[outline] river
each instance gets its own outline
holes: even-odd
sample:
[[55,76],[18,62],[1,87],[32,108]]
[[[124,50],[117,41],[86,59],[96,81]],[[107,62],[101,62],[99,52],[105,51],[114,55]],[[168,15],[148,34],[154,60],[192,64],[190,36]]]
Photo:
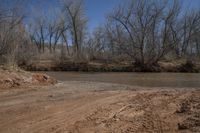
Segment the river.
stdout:
[[171,87],[190,88],[199,88],[200,86],[200,74],[196,73],[121,73],[123,72],[117,73],[93,73],[75,72],[43,72],[61,81],[85,81],[100,82],[113,83],[131,85],[139,86],[144,87]]

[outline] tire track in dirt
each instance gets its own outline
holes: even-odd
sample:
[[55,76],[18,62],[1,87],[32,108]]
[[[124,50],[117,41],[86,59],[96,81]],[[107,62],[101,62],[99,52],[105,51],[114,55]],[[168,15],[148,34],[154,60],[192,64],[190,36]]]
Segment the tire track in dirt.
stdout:
[[[83,91],[76,93],[70,93],[71,91],[65,89],[67,88],[63,88],[63,90],[53,91],[53,93],[51,89],[46,89],[39,91],[32,92],[31,95],[28,93],[23,95],[17,96],[7,96],[7,101],[2,100],[1,102],[5,102],[4,105],[1,106],[0,112],[4,112],[0,116],[1,120],[0,121],[0,132],[30,132],[28,133],[35,132],[51,132],[55,130],[62,130],[63,126],[65,128],[69,124],[74,122],[77,120],[81,119],[90,112],[94,109],[99,105],[103,104],[110,99],[114,99],[119,95],[123,95],[117,91],[117,93],[113,92],[103,92]],[[22,101],[18,103],[7,104],[17,100]],[[63,93],[57,93],[61,91]],[[100,101],[103,99],[104,102]]]
[[183,97],[185,98],[192,97],[192,94],[183,92],[175,91],[162,91],[154,92],[149,91],[136,94],[130,93],[127,98],[119,102],[119,101],[115,103],[98,109],[91,115],[86,118],[82,121],[76,122],[68,132],[76,132],[74,133],[83,132],[85,133],[90,132],[95,132],[104,133],[110,132],[118,133],[123,133],[136,132],[134,133],[143,132],[153,132],[151,133],[158,132],[156,133],[173,132],[171,133],[182,132],[178,128],[178,124],[182,119],[182,117],[177,116],[176,112],[177,108],[177,105]]
[[[65,84],[49,87],[40,88],[32,90],[22,90],[14,92],[0,93],[0,132],[5,133],[22,133],[20,132],[29,133],[87,133],[93,132],[106,133],[111,132],[115,133],[144,132],[156,132],[161,133],[168,132],[172,133],[185,132],[194,132],[199,130],[194,130],[192,128],[199,129],[198,123],[193,123],[199,121],[189,121],[193,118],[198,119],[196,116],[200,115],[199,107],[200,99],[200,91],[178,90],[167,89],[163,90],[155,89],[153,88],[148,90],[144,88],[140,90],[131,91],[126,88],[133,90],[134,87],[118,85],[98,83],[78,82],[66,82]],[[178,124],[183,125],[186,123],[191,122],[192,124],[187,125],[187,129],[180,130]],[[179,112],[184,106],[187,110],[183,113],[177,113],[177,109]],[[195,116],[191,116],[191,114],[195,114]]]

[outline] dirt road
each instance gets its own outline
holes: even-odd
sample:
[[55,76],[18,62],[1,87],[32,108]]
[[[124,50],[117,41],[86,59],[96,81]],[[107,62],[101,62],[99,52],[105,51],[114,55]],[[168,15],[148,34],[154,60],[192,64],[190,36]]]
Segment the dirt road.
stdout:
[[80,82],[70,81],[68,82],[60,83],[54,86],[46,87],[35,87],[6,90],[0,91],[0,132],[3,133],[80,133],[111,133],[148,132],[155,132],[162,133],[167,132],[171,133],[182,132],[200,132],[200,91],[193,89],[188,90],[184,89],[180,90],[167,88],[163,89],[159,88],[143,88],[131,86],[112,84],[89,82]]

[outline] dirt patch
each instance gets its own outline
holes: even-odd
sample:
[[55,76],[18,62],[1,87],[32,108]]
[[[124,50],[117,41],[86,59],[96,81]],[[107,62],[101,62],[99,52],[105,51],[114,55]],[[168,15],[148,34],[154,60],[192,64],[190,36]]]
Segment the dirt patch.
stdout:
[[[135,93],[137,95],[131,94],[125,99],[121,99],[121,100],[111,104],[97,109],[94,113],[88,116],[85,120],[76,122],[70,131],[73,132],[106,132],[112,132],[121,133],[136,132],[134,133],[141,132],[180,132],[178,124],[181,119],[187,115],[180,117],[174,113],[177,107],[178,97],[184,94],[177,92],[154,92],[148,91],[150,92]],[[190,127],[186,130],[190,131]]]
[[181,116],[186,116],[184,120],[180,123],[178,123],[178,128],[181,130],[190,130],[194,132],[200,132],[200,96],[197,92],[197,94],[192,94],[192,96],[186,99],[182,100],[182,101],[179,106],[180,106],[178,110],[175,112],[179,113],[177,114]]
[[90,82],[81,82],[69,81],[55,86],[45,87],[27,91],[20,90],[20,92],[11,90],[0,94],[0,132],[9,133],[14,132],[45,133],[47,132],[52,133],[56,132],[57,133],[94,133],[92,132],[106,133],[110,132],[117,133],[142,132],[144,133],[157,132],[187,133],[200,132],[199,121],[199,115],[200,91],[192,89],[179,90],[168,88],[162,90],[158,88],[145,88],[129,87],[135,89],[127,90],[127,86],[123,85],[110,84]]

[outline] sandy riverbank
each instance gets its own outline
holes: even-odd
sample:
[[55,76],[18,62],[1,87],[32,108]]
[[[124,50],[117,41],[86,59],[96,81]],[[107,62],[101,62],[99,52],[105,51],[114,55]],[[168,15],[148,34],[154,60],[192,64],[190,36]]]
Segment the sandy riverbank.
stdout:
[[25,71],[22,70],[16,67],[9,67],[11,68],[4,66],[0,66],[0,90],[3,89],[13,89],[24,86],[37,85],[43,86],[44,85],[52,85],[58,82],[57,81],[57,80],[45,74],[37,73],[32,73]]
[[184,132],[200,132],[200,91],[193,89],[184,89],[158,88],[145,88],[130,86],[105,83],[72,81],[58,83],[57,85],[48,87],[22,87],[18,89],[5,90],[1,90],[0,95],[0,132],[7,133],[18,132],[41,133],[52,132],[61,133],[66,132],[77,133],[81,132],[86,133],[95,132],[104,133],[112,132],[117,133],[126,132],[168,132],[173,133]]

